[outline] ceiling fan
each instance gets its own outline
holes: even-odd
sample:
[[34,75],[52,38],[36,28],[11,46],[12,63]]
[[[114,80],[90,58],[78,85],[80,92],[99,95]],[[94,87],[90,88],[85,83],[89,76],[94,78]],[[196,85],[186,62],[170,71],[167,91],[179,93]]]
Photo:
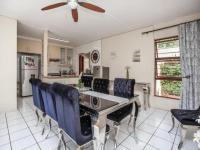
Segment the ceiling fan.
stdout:
[[101,8],[90,3],[84,2],[80,2],[77,0],[69,0],[66,2],[62,2],[50,5],[43,8],[40,10],[44,11],[60,7],[66,5],[67,5],[71,8],[72,14],[72,15],[74,22],[78,22],[78,11],[77,9],[78,5],[79,5],[88,9],[101,13],[105,13],[105,10]]

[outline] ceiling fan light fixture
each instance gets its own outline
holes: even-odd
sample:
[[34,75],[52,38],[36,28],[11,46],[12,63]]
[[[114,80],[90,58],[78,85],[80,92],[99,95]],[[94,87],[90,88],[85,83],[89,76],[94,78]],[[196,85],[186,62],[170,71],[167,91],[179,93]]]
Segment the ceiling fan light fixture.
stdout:
[[78,6],[78,4],[77,0],[70,0],[68,4],[68,6],[72,9],[76,9]]

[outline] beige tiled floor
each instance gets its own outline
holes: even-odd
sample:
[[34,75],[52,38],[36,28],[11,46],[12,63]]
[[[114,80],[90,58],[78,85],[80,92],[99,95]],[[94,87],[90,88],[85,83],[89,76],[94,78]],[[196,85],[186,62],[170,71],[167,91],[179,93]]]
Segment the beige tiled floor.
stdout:
[[[42,125],[35,126],[36,124],[36,118],[34,114],[33,109],[32,98],[27,98],[19,99],[18,111],[12,112],[7,112],[0,114],[0,150],[41,150],[55,150],[58,143],[58,138],[56,134],[56,124],[54,127],[54,132],[51,132],[49,138],[45,139],[41,134],[42,129]],[[176,150],[180,139],[180,134],[178,129],[178,123],[176,123],[176,127],[170,134],[168,131],[172,125],[171,120],[170,113],[167,111],[151,108],[150,110],[144,111],[140,111],[137,123],[136,136],[132,132],[132,128],[127,126],[128,119],[125,119],[122,124],[120,129],[117,150]],[[184,143],[182,150],[198,150],[197,145],[192,142],[193,131],[191,131]],[[76,146],[66,136],[67,145],[67,149],[73,150]],[[106,148],[108,150],[113,150],[114,148],[113,142],[110,138],[107,143]],[[134,137],[138,137],[135,139]]]

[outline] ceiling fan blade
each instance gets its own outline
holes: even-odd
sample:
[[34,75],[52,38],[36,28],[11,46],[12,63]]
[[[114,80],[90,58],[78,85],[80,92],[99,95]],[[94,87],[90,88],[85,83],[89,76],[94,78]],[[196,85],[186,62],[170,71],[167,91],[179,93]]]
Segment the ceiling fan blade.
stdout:
[[78,22],[78,10],[76,9],[72,9],[72,16],[74,20],[74,22]]
[[84,7],[91,10],[102,13],[105,13],[105,10],[99,7],[89,3],[83,2],[78,2],[80,6]]
[[51,5],[47,6],[41,9],[43,11],[53,9],[59,7],[60,7],[67,4],[67,2],[60,2],[62,3],[58,3]]

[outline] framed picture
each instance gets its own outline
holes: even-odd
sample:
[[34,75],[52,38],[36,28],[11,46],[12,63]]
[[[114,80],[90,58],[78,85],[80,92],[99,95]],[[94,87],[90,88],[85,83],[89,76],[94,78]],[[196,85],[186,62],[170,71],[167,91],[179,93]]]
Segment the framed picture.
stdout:
[[133,54],[133,60],[131,61],[136,62],[140,62],[141,60],[141,50],[135,50]]

